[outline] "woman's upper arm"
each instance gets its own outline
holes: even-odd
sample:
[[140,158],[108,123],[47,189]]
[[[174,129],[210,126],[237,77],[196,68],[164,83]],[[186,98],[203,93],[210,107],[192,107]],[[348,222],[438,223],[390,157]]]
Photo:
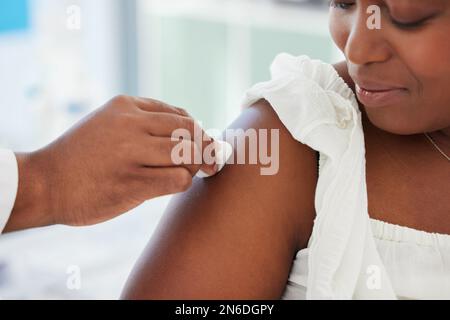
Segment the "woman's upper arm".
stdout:
[[279,299],[283,293],[293,260],[297,251],[305,247],[310,236],[314,217],[314,197],[317,180],[317,169],[315,152],[294,140],[267,102],[261,101],[243,112],[230,128],[239,129],[279,129],[279,172],[271,176],[261,176],[260,165],[228,165],[215,177],[203,180],[197,178],[189,191],[176,197],[171,203],[151,241],[136,266],[127,284],[123,297],[127,299]]

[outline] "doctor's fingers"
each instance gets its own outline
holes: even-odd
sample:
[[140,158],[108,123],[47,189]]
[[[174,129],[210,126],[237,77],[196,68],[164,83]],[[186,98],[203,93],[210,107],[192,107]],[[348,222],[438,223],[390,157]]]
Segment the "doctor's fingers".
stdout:
[[193,178],[190,171],[188,169],[181,167],[167,168],[147,168],[139,177],[139,186],[140,184],[139,194],[147,200],[153,199],[153,198],[187,191],[192,186]]
[[181,108],[176,107],[161,101],[149,98],[137,97],[131,97],[136,106],[143,111],[148,112],[165,113],[176,114],[182,116],[186,116],[190,117],[189,113],[185,110]]
[[208,155],[215,156],[214,145],[210,145],[215,142],[200,126],[193,118],[189,117],[172,114],[162,113],[156,113],[150,112],[141,117],[141,124],[146,132],[151,135],[157,137],[171,137],[177,139],[184,139],[194,141],[198,145],[201,150],[202,154],[205,154],[205,149],[212,150],[206,153]]
[[204,163],[201,151],[197,145],[193,141],[187,140],[172,140],[171,138],[155,137],[149,137],[145,143],[139,143],[135,152],[136,154],[135,158],[138,162],[138,165],[145,168],[166,167],[183,167],[189,170],[193,177],[201,168],[211,174],[214,174],[213,168],[209,165]]
[[212,140],[201,127],[199,123],[194,119],[192,117],[175,114],[155,112],[147,112],[141,116],[141,124],[149,134],[154,135],[152,136],[168,137],[175,135],[185,134],[192,138],[191,141],[195,138],[203,138],[206,140]]

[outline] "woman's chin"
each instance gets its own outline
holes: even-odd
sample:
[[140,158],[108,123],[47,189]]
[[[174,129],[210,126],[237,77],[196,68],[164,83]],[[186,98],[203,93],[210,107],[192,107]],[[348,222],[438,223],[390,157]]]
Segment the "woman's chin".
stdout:
[[388,133],[399,135],[411,135],[420,134],[427,131],[425,128],[417,125],[421,122],[415,121],[408,121],[408,116],[400,117],[396,114],[394,115],[386,106],[386,110],[379,109],[375,111],[369,109],[364,107],[364,112],[372,125],[379,129],[384,131]]

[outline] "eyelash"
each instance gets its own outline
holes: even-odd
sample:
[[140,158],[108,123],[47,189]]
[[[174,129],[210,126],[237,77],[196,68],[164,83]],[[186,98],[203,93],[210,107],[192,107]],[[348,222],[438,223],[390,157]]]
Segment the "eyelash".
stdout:
[[[415,22],[405,23],[399,22],[393,19],[391,19],[391,23],[395,26],[400,29],[413,29],[421,27],[429,18],[426,18]],[[330,0],[329,2],[329,6],[340,10],[348,10],[356,4],[355,2],[342,1],[334,0]]]
[[404,29],[415,29],[420,27],[430,18],[426,18],[415,22],[405,23],[399,22],[393,19],[391,19],[391,23],[397,27],[397,28]]
[[346,2],[344,1],[330,0],[329,5],[330,7],[339,9],[343,10],[347,10],[351,8],[351,7],[356,4],[354,2],[352,3]]

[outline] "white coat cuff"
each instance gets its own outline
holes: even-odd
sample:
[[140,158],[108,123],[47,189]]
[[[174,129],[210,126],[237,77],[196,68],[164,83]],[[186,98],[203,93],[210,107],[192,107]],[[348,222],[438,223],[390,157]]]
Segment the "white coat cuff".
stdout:
[[16,198],[18,187],[18,166],[17,161],[15,155],[12,151],[8,150],[0,149],[0,234],[3,231],[10,217]]

